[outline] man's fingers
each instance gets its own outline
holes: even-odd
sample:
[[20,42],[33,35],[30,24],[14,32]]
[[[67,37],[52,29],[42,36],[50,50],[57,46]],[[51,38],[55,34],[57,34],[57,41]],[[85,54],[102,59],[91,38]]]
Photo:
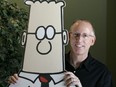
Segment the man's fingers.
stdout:
[[12,84],[10,83],[15,84],[16,83],[18,79],[18,75],[17,74],[13,74],[15,75],[9,77],[8,79],[8,83],[9,83]]
[[17,81],[18,79],[18,75],[16,74],[14,74],[14,77]]
[[81,87],[82,87],[81,83],[78,77],[76,76],[71,72],[65,72],[65,74],[64,79],[66,83],[65,83],[67,87],[71,87],[69,86],[74,85]]
[[66,83],[66,86],[69,87],[74,81],[74,79],[75,75],[71,72],[66,72],[65,75],[64,79]]

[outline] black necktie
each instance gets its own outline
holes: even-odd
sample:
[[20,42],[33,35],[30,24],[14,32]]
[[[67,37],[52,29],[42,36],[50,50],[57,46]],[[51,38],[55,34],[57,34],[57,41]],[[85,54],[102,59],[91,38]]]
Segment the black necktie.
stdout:
[[40,74],[39,76],[39,80],[41,83],[41,87],[49,87],[49,83],[52,79],[52,77],[48,74]]

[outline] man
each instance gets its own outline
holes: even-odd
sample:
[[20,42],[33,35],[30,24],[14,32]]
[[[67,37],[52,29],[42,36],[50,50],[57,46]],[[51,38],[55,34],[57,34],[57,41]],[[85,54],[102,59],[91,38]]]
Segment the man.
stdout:
[[[68,87],[70,87],[71,84],[75,85],[77,87],[113,87],[112,84],[112,78],[110,73],[104,64],[101,63],[92,57],[89,51],[90,47],[94,45],[96,39],[94,30],[92,25],[89,21],[85,20],[76,20],[72,25],[70,29],[69,35],[69,39],[71,48],[70,52],[65,56],[66,62],[65,61],[66,71],[64,79],[65,81],[65,85]],[[14,76],[10,76],[9,78],[9,82],[11,83],[15,83],[18,78],[17,74],[14,74]]]

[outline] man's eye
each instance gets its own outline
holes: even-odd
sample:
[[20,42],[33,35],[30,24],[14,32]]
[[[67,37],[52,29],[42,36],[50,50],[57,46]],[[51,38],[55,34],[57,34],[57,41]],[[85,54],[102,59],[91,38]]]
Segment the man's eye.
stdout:
[[74,33],[76,34],[73,34],[74,37],[80,37],[80,34]]
[[44,27],[39,27],[36,32],[36,35],[37,39],[42,40],[45,36],[45,31]]
[[83,36],[85,38],[89,36],[85,34],[81,36]]

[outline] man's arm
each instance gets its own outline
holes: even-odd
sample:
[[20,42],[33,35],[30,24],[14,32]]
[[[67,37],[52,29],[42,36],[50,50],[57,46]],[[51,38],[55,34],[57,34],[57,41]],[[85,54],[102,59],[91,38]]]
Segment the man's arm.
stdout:
[[98,83],[96,87],[113,87],[112,76],[110,72],[108,71],[106,71],[102,76],[100,80],[99,79]]

